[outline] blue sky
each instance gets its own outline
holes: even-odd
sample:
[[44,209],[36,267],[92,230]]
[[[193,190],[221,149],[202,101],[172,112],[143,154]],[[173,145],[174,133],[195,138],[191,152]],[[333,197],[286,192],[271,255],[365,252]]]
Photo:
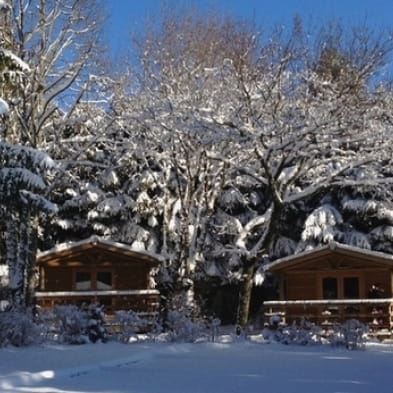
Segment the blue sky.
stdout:
[[[290,24],[294,15],[300,15],[306,22],[312,18],[314,25],[330,19],[339,19],[349,25],[362,22],[366,19],[370,27],[377,29],[381,27],[393,29],[393,0],[198,0],[169,0],[169,3],[178,4],[196,4],[204,8],[212,4],[217,10],[221,9],[232,15],[248,18],[255,18],[256,22],[264,26],[271,26],[277,24]],[[128,45],[129,32],[142,29],[143,23],[147,16],[158,15],[162,1],[158,0],[108,0],[108,10],[110,17],[107,27],[107,31],[114,54]]]

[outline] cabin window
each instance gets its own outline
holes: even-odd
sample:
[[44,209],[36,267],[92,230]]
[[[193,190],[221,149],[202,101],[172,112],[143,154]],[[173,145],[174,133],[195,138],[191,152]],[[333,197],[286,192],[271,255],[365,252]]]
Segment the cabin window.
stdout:
[[108,271],[77,271],[75,274],[75,290],[79,291],[96,290],[111,290],[113,285],[112,280],[112,272]]
[[329,300],[330,299],[358,299],[360,296],[360,281],[359,277],[353,276],[340,276],[336,277],[322,277],[322,293],[323,299]]
[[337,299],[338,297],[338,291],[337,278],[331,277],[325,277],[327,278],[323,278],[323,298],[326,299]]
[[111,290],[112,288],[112,276],[111,272],[97,272],[96,279],[96,284],[97,290]]
[[359,298],[359,279],[356,277],[344,277],[343,282],[344,298],[347,299],[354,299]]
[[92,288],[91,284],[92,282],[91,277],[91,273],[89,272],[78,272],[76,273],[75,284],[76,290],[80,290],[80,291],[93,289]]

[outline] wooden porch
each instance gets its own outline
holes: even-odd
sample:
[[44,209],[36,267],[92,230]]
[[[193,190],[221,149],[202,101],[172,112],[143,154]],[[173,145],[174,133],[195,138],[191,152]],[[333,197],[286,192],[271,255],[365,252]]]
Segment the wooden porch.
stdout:
[[385,298],[381,299],[342,299],[320,300],[290,300],[264,301],[264,310],[265,322],[270,324],[273,319],[277,321],[279,316],[281,324],[290,324],[294,322],[298,322],[304,318],[322,327],[328,327],[338,323],[342,323],[350,319],[355,319],[368,325],[371,330],[386,330],[393,331],[393,298]]
[[112,314],[117,310],[132,310],[141,314],[151,314],[159,312],[160,298],[160,294],[158,290],[152,289],[146,289],[144,290],[110,290],[88,291],[45,291],[35,292],[36,304],[43,309],[47,310],[59,305],[75,305],[80,306],[86,304],[90,304],[94,302],[104,306],[104,310],[106,314]]

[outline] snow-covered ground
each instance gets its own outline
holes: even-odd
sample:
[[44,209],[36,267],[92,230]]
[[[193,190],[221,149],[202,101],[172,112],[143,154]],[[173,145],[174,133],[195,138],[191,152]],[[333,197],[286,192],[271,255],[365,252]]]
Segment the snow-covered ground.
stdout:
[[58,345],[0,349],[0,393],[26,392],[31,393],[183,393],[229,393],[233,392],[246,393],[260,392],[281,393],[391,393],[393,389],[393,344],[368,344],[364,350],[349,350],[327,346],[287,346],[275,343],[267,344],[257,340],[231,339],[223,337],[219,342],[192,344],[142,342],[131,344],[110,343],[75,346]]

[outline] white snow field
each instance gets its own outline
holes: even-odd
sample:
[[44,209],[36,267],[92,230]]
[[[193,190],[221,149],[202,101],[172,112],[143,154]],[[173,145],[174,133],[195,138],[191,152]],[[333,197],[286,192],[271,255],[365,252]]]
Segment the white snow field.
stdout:
[[281,393],[393,393],[393,344],[368,344],[364,350],[350,350],[325,346],[306,346],[271,344],[254,341],[234,339],[228,342],[189,344],[172,343],[146,343],[122,344],[113,342],[75,346],[52,345],[23,348],[0,348],[0,393],[26,392],[31,393],[88,393],[92,392],[107,393],[252,393],[256,392]]

